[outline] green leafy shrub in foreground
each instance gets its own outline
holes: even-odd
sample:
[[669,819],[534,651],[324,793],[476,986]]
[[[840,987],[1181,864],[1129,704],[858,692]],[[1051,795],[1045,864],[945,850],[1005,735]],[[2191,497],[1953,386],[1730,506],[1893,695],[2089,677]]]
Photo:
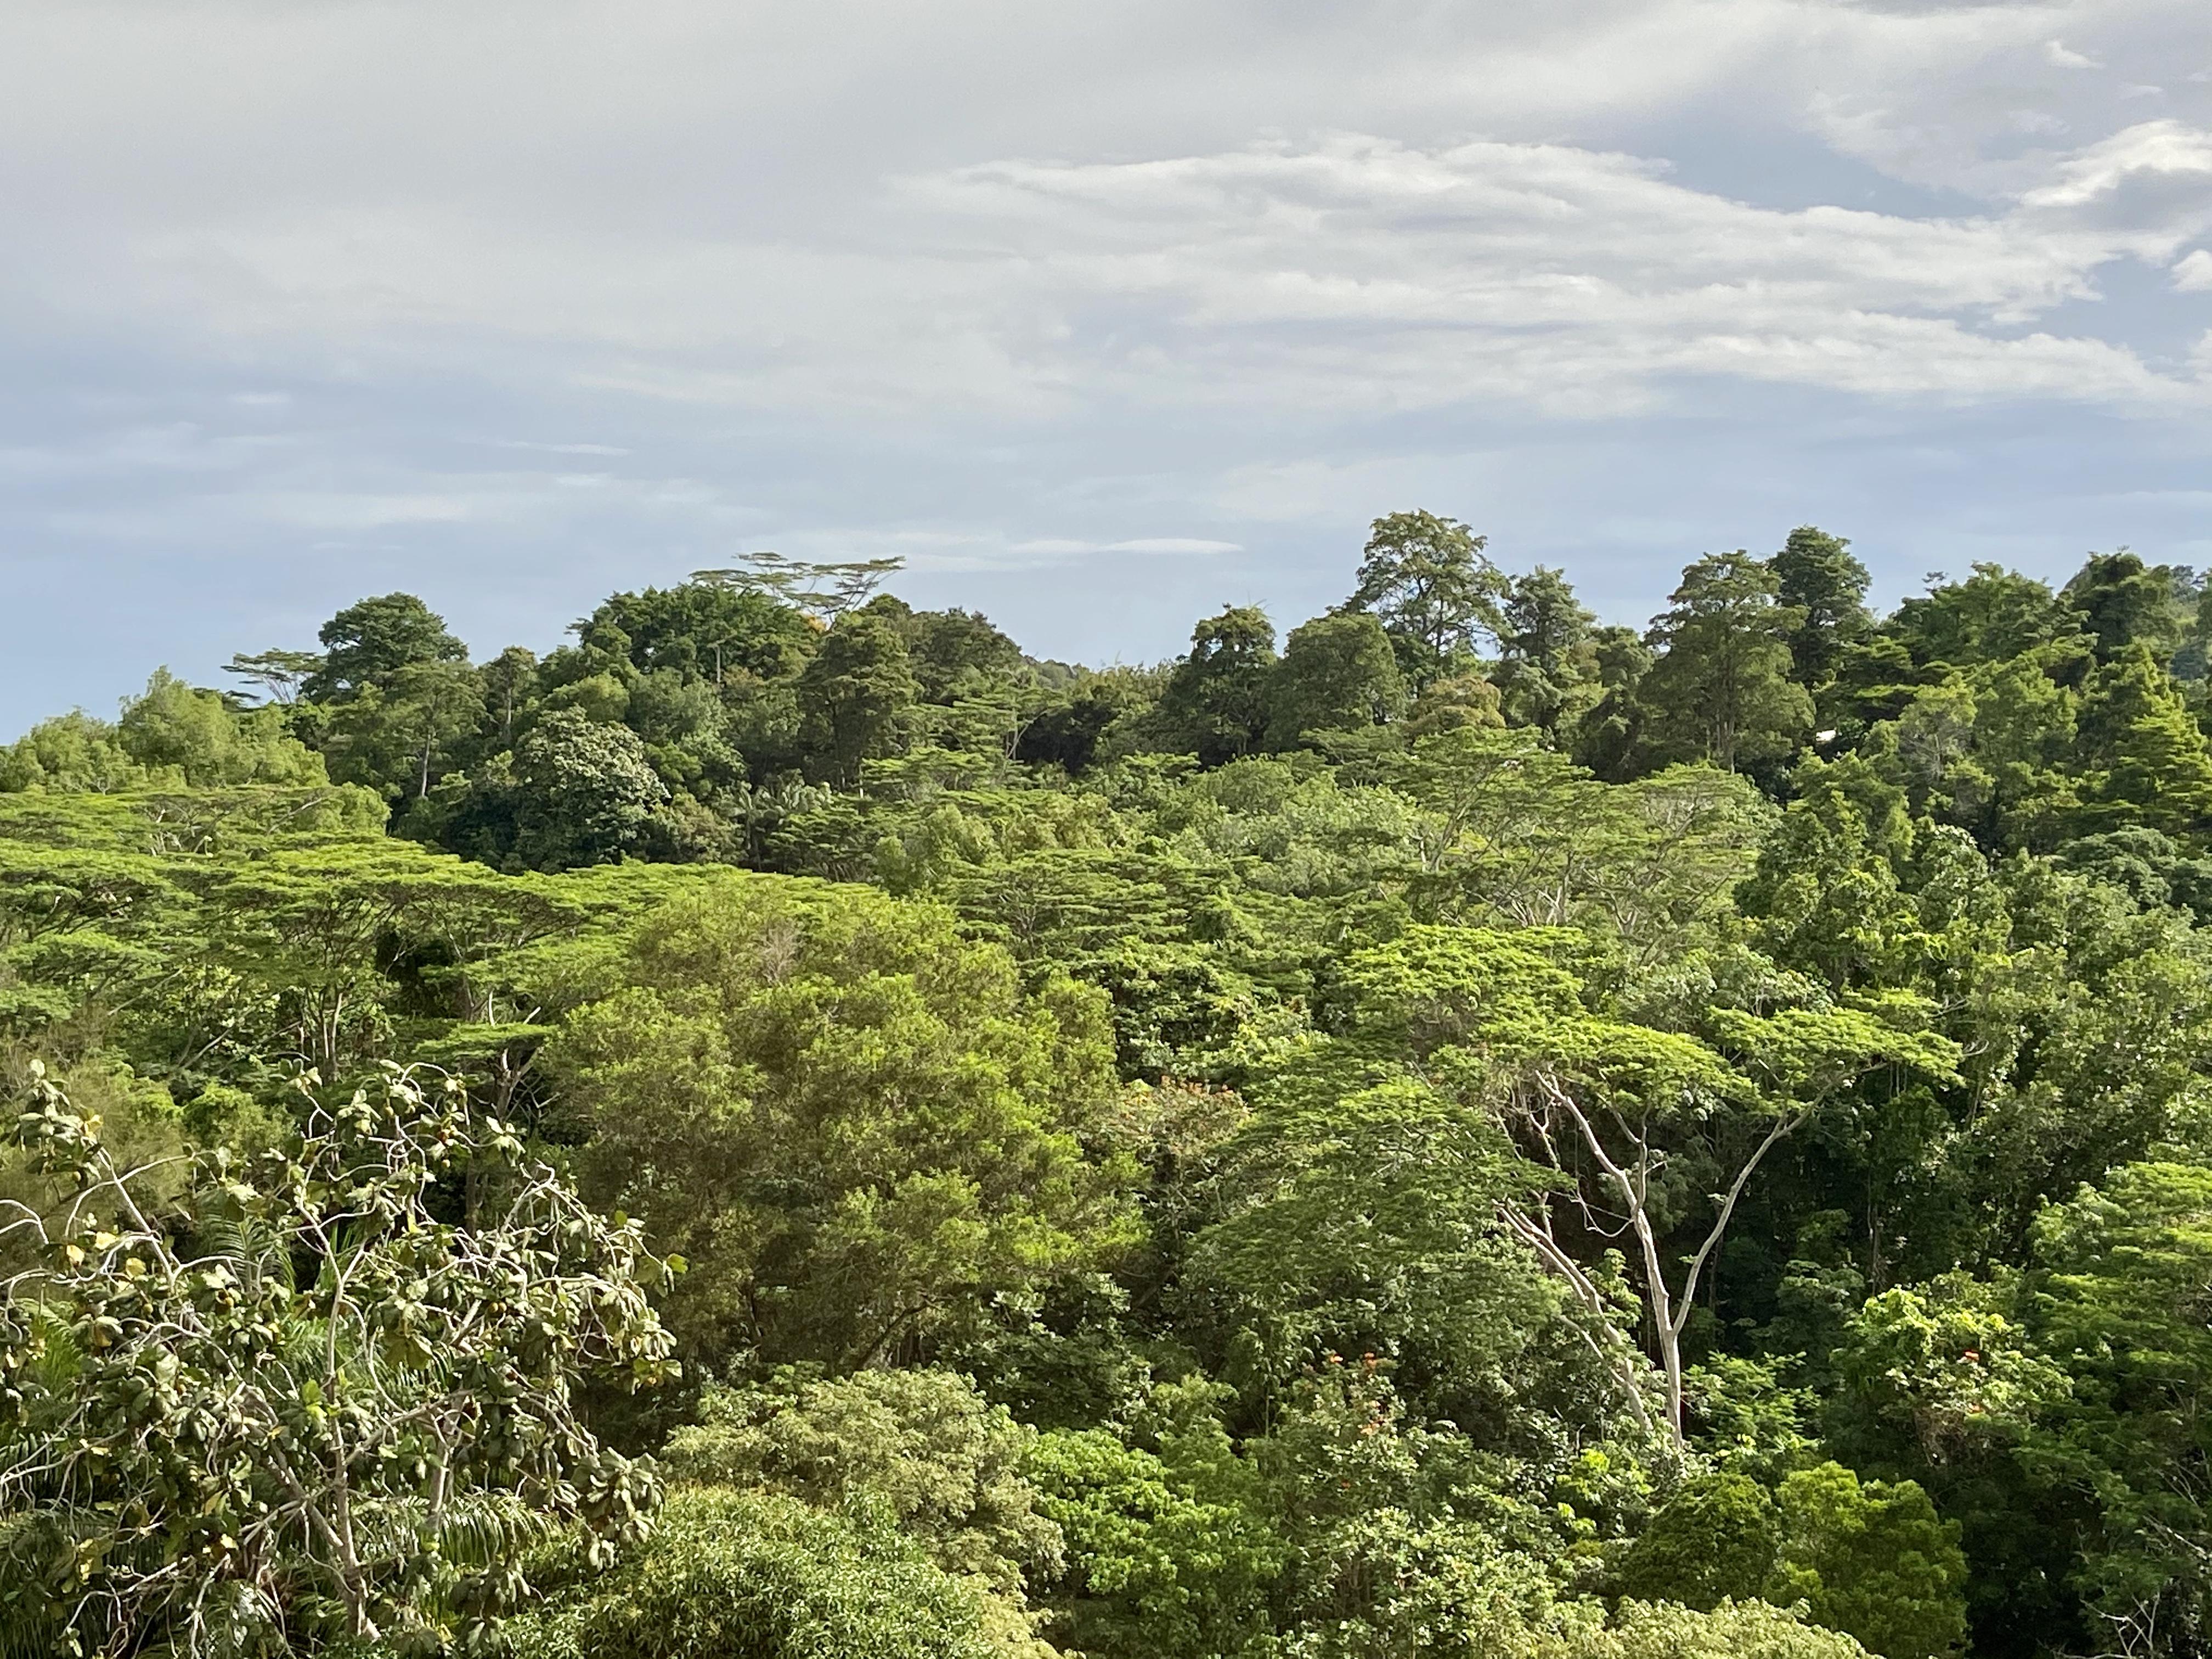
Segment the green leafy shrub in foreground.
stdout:
[[[471,1113],[458,1085],[434,1093],[394,1067],[380,1096],[313,1108],[301,1133],[251,1158],[198,1153],[174,1204],[157,1202],[177,1172],[119,1166],[89,1117],[36,1069],[17,1135],[77,1196],[46,1212],[18,1202],[0,1208],[0,1224],[33,1264],[0,1283],[0,1652],[264,1656],[379,1644],[393,1655],[489,1651],[500,1613],[531,1592],[516,1564],[526,1540],[574,1522],[583,1559],[601,1565],[647,1530],[659,1488],[648,1471],[602,1446],[580,1416],[574,1394],[587,1378],[647,1385],[667,1378],[669,1340],[649,1308],[645,1285],[659,1273],[636,1225],[602,1221],[501,1121]],[[442,1218],[439,1188],[451,1184],[477,1194],[464,1222]]]

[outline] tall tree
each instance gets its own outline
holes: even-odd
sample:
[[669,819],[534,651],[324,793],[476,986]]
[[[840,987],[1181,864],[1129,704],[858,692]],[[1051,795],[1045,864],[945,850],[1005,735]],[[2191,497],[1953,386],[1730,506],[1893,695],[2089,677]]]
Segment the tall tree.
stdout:
[[797,688],[802,735],[810,769],[818,780],[849,785],[858,781],[863,761],[897,753],[907,739],[920,693],[907,646],[896,620],[863,611],[842,619],[829,633],[800,677]]
[[118,743],[114,726],[78,710],[42,721],[0,752],[0,793],[34,792],[43,794],[102,794],[142,786],[146,781],[144,769],[133,761]]
[[2079,719],[2080,760],[2089,776],[2087,791],[2102,806],[2092,813],[2100,829],[2142,823],[2197,846],[2212,834],[2212,750],[2176,684],[2154,659],[2150,647],[2138,641],[2095,672],[2082,699]]
[[1510,725],[1534,726],[1555,738],[1598,699],[1599,665],[1592,636],[1596,617],[1579,602],[1560,570],[1541,566],[1512,580],[1503,602],[1504,630],[1499,640],[1501,659],[1494,677],[1500,696],[1502,713]]
[[1832,679],[1843,652],[1870,632],[1873,621],[1864,602],[1871,578],[1863,562],[1849,551],[1850,541],[1805,525],[1791,531],[1783,548],[1769,562],[1778,580],[1778,602],[1802,613],[1802,618],[1784,636],[1792,657],[1792,677],[1800,684],[1817,691]]
[[1358,570],[1356,588],[1340,608],[1347,611],[1370,611],[1381,619],[1395,646],[1405,678],[1417,693],[1474,655],[1478,641],[1498,638],[1505,627],[1500,605],[1507,581],[1484,551],[1487,538],[1474,534],[1467,525],[1421,510],[1387,515],[1374,521]]
[[1572,734],[1572,751],[1577,762],[1607,781],[1622,781],[1633,775],[1644,746],[1647,711],[1637,693],[1655,658],[1653,651],[1632,627],[1616,624],[1595,629],[1590,640],[1601,695],[1576,723]]
[[1271,680],[1267,744],[1277,750],[1297,747],[1308,732],[1360,728],[1382,724],[1404,714],[1407,704],[1405,688],[1389,637],[1376,617],[1365,613],[1345,613],[1313,619],[1291,631]]
[[1961,1590],[1966,1571],[1956,1523],[1942,1522],[1924,1491],[1915,1481],[1862,1483],[1852,1471],[1832,1462],[1792,1473],[1780,1483],[1778,1558],[1765,1595],[1780,1605],[1804,1601],[1813,1622],[1850,1634],[1886,1659],[1942,1659],[1956,1651],[1966,1634],[1966,1609]]
[[2030,1315],[2045,1352],[2065,1358],[2075,1385],[2030,1434],[2031,1454],[2048,1478],[2092,1500],[2072,1552],[2077,1583],[2090,1607],[2113,1626],[2112,1652],[2191,1653],[2197,1645],[2161,1643],[2163,1632],[2202,1632],[2212,1620],[2212,1523],[2203,1499],[2212,1458],[2204,1425],[2212,1397],[2212,1169],[2191,1162],[2133,1164],[2045,1211],[2036,1224],[2037,1290]]
[[1105,998],[1059,977],[1027,992],[1006,952],[961,939],[949,913],[854,888],[823,889],[753,878],[720,882],[663,908],[637,933],[620,989],[570,1018],[552,1059],[595,1132],[583,1162],[589,1194],[648,1215],[656,1237],[698,1264],[670,1300],[668,1317],[694,1355],[715,1367],[742,1348],[776,1362],[816,1359],[846,1370],[904,1357],[988,1317],[994,1296],[1085,1269],[1131,1234],[1119,1186],[1129,1171],[1086,1157],[1115,1099]]
[[909,613],[902,620],[921,696],[933,702],[951,703],[963,691],[1006,684],[1022,671],[1023,659],[1019,647],[980,613],[957,609]]
[[1905,600],[1884,625],[1884,632],[1904,644],[1915,664],[1944,663],[1963,668],[1983,663],[2003,661],[2074,630],[2074,618],[2045,584],[1990,562],[1976,562],[1967,580],[1954,583],[1939,572],[1929,575],[1927,593]]
[[523,715],[534,694],[538,677],[536,654],[523,647],[507,647],[484,665],[481,672],[485,711],[484,737],[488,746],[495,750],[510,747],[520,734]]
[[820,638],[820,630],[805,614],[769,592],[696,579],[665,589],[650,588],[612,595],[571,629],[580,638],[611,645],[618,634],[626,660],[642,672],[669,670],[720,684],[737,673],[769,681],[795,674]]
[[252,782],[295,784],[323,781],[321,760],[285,732],[283,712],[274,708],[235,710],[216,691],[192,688],[161,668],[152,676],[143,696],[126,702],[115,727],[115,742],[132,761],[156,774],[166,771],[191,787]]
[[[1366,1042],[1389,1042],[1416,1055],[1425,1073],[1491,1103],[1527,1158],[1557,1175],[1500,1212],[1508,1226],[1586,1311],[1586,1340],[1614,1371],[1624,1405],[1682,1445],[1689,1340],[1700,1284],[1713,1267],[1747,1191],[1771,1152],[1869,1071],[1888,1066],[1948,1074],[1958,1051],[1939,1036],[1899,1032],[1869,1015],[1812,1000],[1761,1016],[1720,1007],[1705,1012],[1705,1038],[1585,1014],[1583,981],[1529,948],[1534,938],[1486,929],[1423,925],[1348,959],[1342,977]],[[1595,1240],[1620,1240],[1636,1280],[1662,1393],[1655,1413],[1643,1399],[1650,1372],[1612,1316],[1613,1264],[1594,1267],[1577,1249]]]
[[321,666],[306,679],[301,695],[317,703],[342,701],[356,696],[368,686],[380,685],[401,669],[417,663],[464,663],[468,659],[465,647],[447,629],[443,619],[412,594],[396,592],[362,600],[337,612],[318,632],[326,653]]
[[374,787],[393,799],[422,798],[453,763],[457,749],[477,731],[485,712],[483,689],[477,672],[460,660],[419,659],[404,664],[358,690],[332,709],[325,728],[323,745],[336,780]]
[[2099,662],[2111,662],[2131,647],[2139,643],[2162,662],[2174,653],[2191,620],[2176,585],[2177,570],[2168,566],[2149,567],[2133,552],[2122,549],[2112,554],[2093,554],[2061,592],[2060,599],[2077,615],[2081,629],[2092,638]]
[[1789,637],[1802,622],[1802,611],[1779,602],[1780,580],[1767,564],[1741,551],[1707,556],[1686,568],[1668,611],[1653,623],[1652,639],[1662,653],[1642,681],[1638,696],[1653,713],[1656,740],[1666,758],[1703,758],[1729,771],[1784,758],[1809,732],[1814,714],[1810,697],[1792,678]]
[[635,848],[656,808],[667,799],[668,791],[651,767],[641,740],[626,726],[593,722],[580,712],[568,708],[545,715],[517,747],[514,767],[516,790],[514,857],[531,868],[553,870],[614,861]]
[[1261,749],[1270,719],[1269,695],[1276,661],[1274,628],[1262,611],[1254,607],[1231,607],[1200,623],[1193,632],[1190,653],[1175,665],[1152,717],[1161,742],[1170,750],[1196,754],[1201,764],[1211,768]]

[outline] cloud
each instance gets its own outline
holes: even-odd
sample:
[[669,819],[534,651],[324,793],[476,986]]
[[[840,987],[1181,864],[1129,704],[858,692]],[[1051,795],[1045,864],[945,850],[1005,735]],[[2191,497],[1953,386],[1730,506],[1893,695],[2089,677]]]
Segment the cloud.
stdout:
[[1242,552],[1242,545],[1237,543],[1193,538],[1146,538],[1106,544],[1100,551],[1168,555],[1208,555]]
[[[2053,160],[2014,203],[1980,215],[1924,218],[1829,204],[1778,210],[1690,186],[1658,158],[1559,143],[1480,141],[1428,149],[1358,132],[1130,161],[995,161],[887,180],[866,228],[813,243],[647,235],[583,248],[532,227],[428,212],[338,213],[216,232],[143,246],[139,281],[173,294],[202,271],[201,316],[235,342],[344,338],[462,362],[489,376],[517,361],[558,362],[570,385],[702,404],[896,422],[922,409],[982,419],[1053,419],[1105,398],[1133,408],[1227,409],[1249,404],[1368,416],[1476,402],[1569,418],[1680,404],[1711,379],[1806,385],[1879,398],[2067,399],[2149,410],[2196,399],[2197,385],[2151,371],[2125,343],[2030,326],[2069,302],[2095,298],[2100,268],[2124,257],[2161,263],[2212,222],[2212,132],[2168,118],[2135,125]],[[536,444],[550,453],[618,454],[628,446]]]
[[2198,248],[2185,255],[2171,267],[2171,283],[2174,289],[2185,292],[2212,292],[2212,252]]
[[1808,384],[1878,396],[2075,398],[2151,407],[2197,398],[2196,384],[2160,379],[2123,345],[2016,327],[2095,292],[2095,271],[2118,257],[2157,257],[2207,218],[2197,174],[2212,161],[2212,136],[2163,121],[2129,131],[2067,160],[2051,181],[2008,211],[1970,219],[1914,219],[1830,206],[1776,212],[1688,188],[1650,159],[1558,145],[1480,143],[1426,151],[1362,135],[1131,164],[1001,162],[908,181],[908,191],[937,218],[976,226],[962,252],[972,274],[1006,280],[1005,309],[1028,320],[1030,350],[1139,396],[1214,401],[1267,393],[1376,410],[1479,400],[1567,416],[1606,415],[1680,400],[1685,380],[1718,377]]
[[553,454],[623,457],[633,453],[629,447],[588,442],[562,443],[543,442],[519,440],[495,440],[491,442],[497,447]]
[[1206,538],[1176,537],[1154,537],[1103,542],[1060,538],[1036,538],[1017,543],[1009,550],[1017,555],[1077,556],[1105,553],[1125,553],[1144,555],[1217,555],[1243,551],[1241,544]]
[[2173,118],[2131,125],[2060,161],[2051,181],[2022,194],[2026,227],[2046,226],[2054,233],[2069,225],[2089,228],[2110,237],[2106,258],[2124,251],[2154,258],[2158,250],[2212,224],[2212,133]]
[[[66,332],[130,325],[204,362],[298,360],[312,373],[389,378],[394,364],[482,385],[838,420],[872,432],[925,420],[1055,422],[1107,404],[1202,410],[1260,403],[1328,420],[1480,402],[1576,419],[1680,406],[1711,380],[1814,386],[1876,398],[2070,398],[2101,406],[2167,407],[2194,388],[2148,370],[2127,341],[2036,322],[2097,293],[2100,267],[2122,257],[2165,263],[2202,225],[2206,131],[2185,111],[2058,152],[2031,149],[2087,112],[2035,79],[2098,61],[2050,34],[2048,6],[1782,0],[1595,0],[1583,16],[1460,16],[1390,3],[1291,20],[1245,1],[1181,9],[1151,0],[1079,30],[952,5],[927,21],[871,0],[841,24],[674,3],[642,20],[580,0],[560,29],[392,7],[305,13],[280,27],[251,8],[204,0],[236,22],[226,105],[183,95],[214,64],[206,30],[101,8],[32,42],[0,107],[0,139],[37,131],[105,52],[116,67],[68,131],[73,178],[39,173],[49,213],[15,281],[19,297]],[[1786,206],[1669,167],[1670,145],[1586,136],[1609,125],[1723,110],[1809,132],[1899,178],[1963,191],[1944,211],[1876,210],[1810,185]],[[2173,0],[2114,0],[2099,46],[2118,66],[2154,56],[2192,14]],[[545,444],[544,453],[620,456],[635,444]],[[434,15],[442,52],[425,59],[419,30]],[[374,94],[404,87],[405,121]],[[208,188],[250,167],[252,190]],[[343,119],[300,121],[314,100]]]

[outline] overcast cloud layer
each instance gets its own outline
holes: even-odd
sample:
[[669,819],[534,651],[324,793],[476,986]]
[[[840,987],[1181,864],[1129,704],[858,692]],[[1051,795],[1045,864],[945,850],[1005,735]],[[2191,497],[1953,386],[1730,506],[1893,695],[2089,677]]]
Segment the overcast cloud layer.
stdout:
[[1109,6],[441,0],[16,0],[0,23],[0,578],[8,603],[0,730],[76,702],[104,711],[158,661],[205,682],[232,651],[301,643],[337,605],[399,586],[423,593],[480,650],[550,644],[599,597],[765,547],[807,556],[905,555],[908,599],[981,607],[1036,651],[1092,661],[1164,655],[1202,610],[1256,599],[1286,627],[1342,595],[1368,518],[1417,504],[1470,520],[1506,564],[1563,563],[1608,619],[1642,622],[1699,551],[1773,545],[1806,520],[1853,536],[1888,598],[1981,558],[2061,575],[2093,546],[2212,564],[2212,9],[2201,0],[2091,0],[2068,5],[1701,0],[1436,4],[1128,0]]

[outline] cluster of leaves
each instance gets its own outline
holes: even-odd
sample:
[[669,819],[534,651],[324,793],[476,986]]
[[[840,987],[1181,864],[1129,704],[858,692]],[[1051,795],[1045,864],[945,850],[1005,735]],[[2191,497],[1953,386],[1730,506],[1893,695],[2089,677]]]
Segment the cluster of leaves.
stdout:
[[476,662],[420,600],[398,594],[348,607],[309,651],[238,659],[259,701],[156,681],[111,725],[76,714],[40,726],[0,760],[0,1079],[24,1098],[29,1147],[0,1164],[9,1213],[0,1492],[11,1638],[27,1651],[492,1650],[544,1654],[1280,1657],[2196,1654],[2212,1640],[2212,781],[2201,583],[2188,571],[2101,554],[2060,591],[1989,568],[1874,617],[1847,544],[1807,527],[1773,555],[1701,558],[1646,632],[1600,626],[1558,571],[1504,572],[1466,525],[1413,512],[1378,520],[1346,602],[1277,640],[1261,612],[1224,611],[1159,668],[1093,673],[1030,659],[982,619],[878,594],[887,568],[775,558],[607,601],[560,651]]
[[[6,1554],[0,1628],[18,1650],[80,1654],[137,1651],[153,1640],[195,1654],[253,1653],[325,1637],[386,1643],[396,1653],[480,1648],[491,1620],[529,1593],[517,1565],[522,1547],[565,1521],[581,1522],[596,1559],[641,1531],[659,1494],[647,1472],[599,1443],[575,1407],[576,1383],[596,1376],[647,1385],[665,1377],[671,1346],[647,1298],[655,1265],[637,1224],[601,1221],[498,1120],[473,1118],[456,1086],[433,1092],[395,1072],[380,1094],[310,1111],[302,1132],[250,1160],[213,1151],[192,1160],[179,1200],[147,1214],[149,1170],[118,1167],[91,1119],[39,1073],[18,1127],[34,1169],[66,1194],[44,1212],[16,1201],[9,1242],[31,1263],[8,1280],[0,1325],[0,1547]],[[441,1219],[437,1188],[459,1178],[471,1189],[460,1220]]]

